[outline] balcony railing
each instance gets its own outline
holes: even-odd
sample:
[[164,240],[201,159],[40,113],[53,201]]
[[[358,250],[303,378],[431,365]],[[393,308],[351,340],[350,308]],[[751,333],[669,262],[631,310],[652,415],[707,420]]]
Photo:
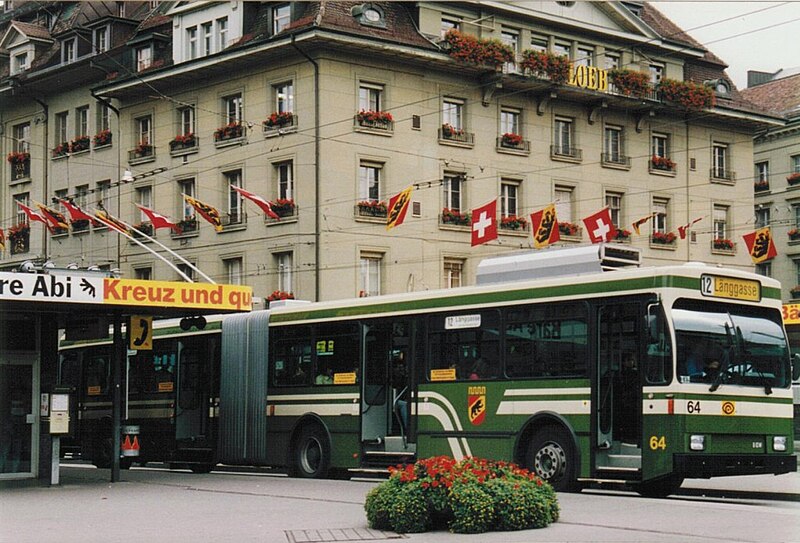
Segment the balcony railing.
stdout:
[[224,214],[220,217],[222,226],[235,227],[246,226],[246,214],[242,211],[231,213]]
[[132,164],[152,161],[156,158],[154,146],[149,144],[140,144],[135,148],[128,151],[128,162]]
[[354,115],[354,127],[357,129],[365,129],[371,131],[376,131],[388,133],[392,133],[394,129],[394,124],[393,120],[385,119],[375,119],[365,118],[359,114]]
[[466,132],[463,130],[459,129],[439,128],[438,133],[439,142],[452,142],[472,146],[474,145],[474,133]]
[[577,148],[558,145],[550,145],[550,152],[551,158],[564,158],[571,159],[577,161],[582,160],[582,149]]
[[601,161],[603,165],[607,165],[623,167],[630,168],[631,164],[630,157],[624,155],[619,153],[602,153],[601,157]]
[[30,158],[26,158],[28,159],[23,159],[10,163],[11,173],[11,182],[19,180],[30,178]]
[[515,151],[521,153],[530,153],[530,141],[526,140],[522,140],[518,142],[510,141],[502,136],[496,138],[496,150],[502,150]]
[[268,137],[272,137],[292,132],[296,132],[298,127],[298,116],[293,113],[290,115],[286,114],[285,116],[280,117],[276,115],[274,119],[268,119],[262,123],[263,136]]
[[736,179],[735,174],[736,173],[731,170],[719,168],[710,168],[710,176],[711,180],[714,180],[730,182],[735,182]]

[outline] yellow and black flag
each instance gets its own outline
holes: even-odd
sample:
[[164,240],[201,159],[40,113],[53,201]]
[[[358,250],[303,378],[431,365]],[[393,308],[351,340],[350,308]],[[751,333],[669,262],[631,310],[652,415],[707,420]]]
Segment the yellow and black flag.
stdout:
[[127,236],[131,236],[131,232],[127,224],[109,214],[103,210],[95,210],[95,217],[100,223],[121,233]]
[[641,236],[640,227],[644,224],[656,216],[657,212],[654,212],[649,215],[638,220],[631,224],[636,234]]
[[560,240],[560,236],[556,214],[555,204],[551,204],[541,210],[531,214],[531,220],[533,240],[534,247],[538,249],[547,246]]
[[219,233],[223,228],[219,211],[215,208],[194,198],[184,194],[183,196],[186,202],[190,204],[204,219],[214,226],[215,230]]
[[410,186],[405,189],[390,199],[387,211],[387,220],[386,229],[388,230],[403,223],[411,200],[410,198],[414,186]]
[[774,258],[778,255],[771,233],[770,227],[765,227],[743,236],[745,242],[753,263],[758,264]]
[[43,204],[37,202],[36,205],[39,209],[42,216],[46,219],[51,230],[56,232],[59,231],[54,229],[69,230],[69,224],[66,218],[62,213]]

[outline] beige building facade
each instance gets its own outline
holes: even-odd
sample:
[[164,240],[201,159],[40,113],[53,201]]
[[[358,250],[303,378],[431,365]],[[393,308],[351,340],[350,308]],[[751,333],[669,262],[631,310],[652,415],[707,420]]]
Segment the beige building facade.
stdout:
[[[632,233],[620,241],[641,249],[647,266],[697,260],[739,268],[753,268],[741,236],[752,229],[753,190],[747,178],[753,166],[753,135],[784,121],[742,101],[724,71],[725,65],[646,3],[497,2],[391,3],[158,3],[129,3],[129,13],[87,17],[77,29],[78,14],[44,32],[36,31],[36,9],[17,19],[6,16],[0,49],[8,60],[0,85],[4,153],[29,151],[27,171],[8,161],[0,176],[4,231],[26,221],[14,201],[52,203],[54,198],[68,198],[90,210],[101,206],[131,225],[147,224],[138,203],[183,223],[181,232],[157,229],[154,238],[219,282],[249,284],[259,296],[282,290],[302,299],[331,299],[474,284],[476,265],[485,257],[533,249],[529,215],[554,202],[563,229],[558,247],[590,243],[581,219],[607,206],[617,227]],[[103,227],[71,228],[53,235],[34,222],[27,245],[15,251],[7,240],[1,266],[10,270],[31,259],[119,269],[125,277],[177,280],[175,268],[201,279],[183,262],[147,239],[142,242],[159,256]],[[459,60],[443,38],[450,28],[482,40],[495,39],[514,49],[515,61],[492,64]],[[689,81],[714,87],[714,106],[693,109],[666,99],[657,91],[659,80]],[[497,198],[499,238],[472,248],[470,227],[458,218]],[[551,74],[534,74],[523,64],[527,49],[569,56],[575,81],[558,83]],[[616,67],[646,73],[653,90],[634,97],[618,84],[595,89]],[[408,186],[414,186],[405,223],[387,231],[385,203]],[[15,54],[43,41],[51,58],[13,74]],[[219,232],[184,202],[184,193],[220,210],[222,227]],[[237,185],[272,202],[281,219],[271,218],[230,187]],[[88,41],[95,47],[67,63],[63,44],[74,33],[78,44]],[[58,146],[89,135],[89,147],[61,153]],[[98,29],[108,29],[109,50],[97,52]],[[631,223],[651,215],[636,235]],[[683,240],[677,231],[696,220]]]

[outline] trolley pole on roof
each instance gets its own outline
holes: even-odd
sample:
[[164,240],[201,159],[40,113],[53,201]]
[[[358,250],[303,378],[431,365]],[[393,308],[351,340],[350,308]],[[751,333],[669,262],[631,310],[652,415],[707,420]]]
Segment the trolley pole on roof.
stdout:
[[123,354],[125,347],[123,344],[122,329],[122,317],[119,312],[115,312],[113,318],[112,375],[112,450],[111,483],[120,481],[121,426],[121,384]]

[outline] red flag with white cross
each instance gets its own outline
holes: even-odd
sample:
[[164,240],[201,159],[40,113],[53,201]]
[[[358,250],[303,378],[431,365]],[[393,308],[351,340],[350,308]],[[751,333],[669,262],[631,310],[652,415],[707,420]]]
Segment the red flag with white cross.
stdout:
[[583,219],[586,229],[592,243],[608,242],[614,239],[616,232],[616,228],[611,219],[609,207],[606,207],[600,211]]
[[471,245],[474,246],[482,244],[495,239],[498,237],[496,216],[497,199],[489,203],[472,211],[472,230]]

